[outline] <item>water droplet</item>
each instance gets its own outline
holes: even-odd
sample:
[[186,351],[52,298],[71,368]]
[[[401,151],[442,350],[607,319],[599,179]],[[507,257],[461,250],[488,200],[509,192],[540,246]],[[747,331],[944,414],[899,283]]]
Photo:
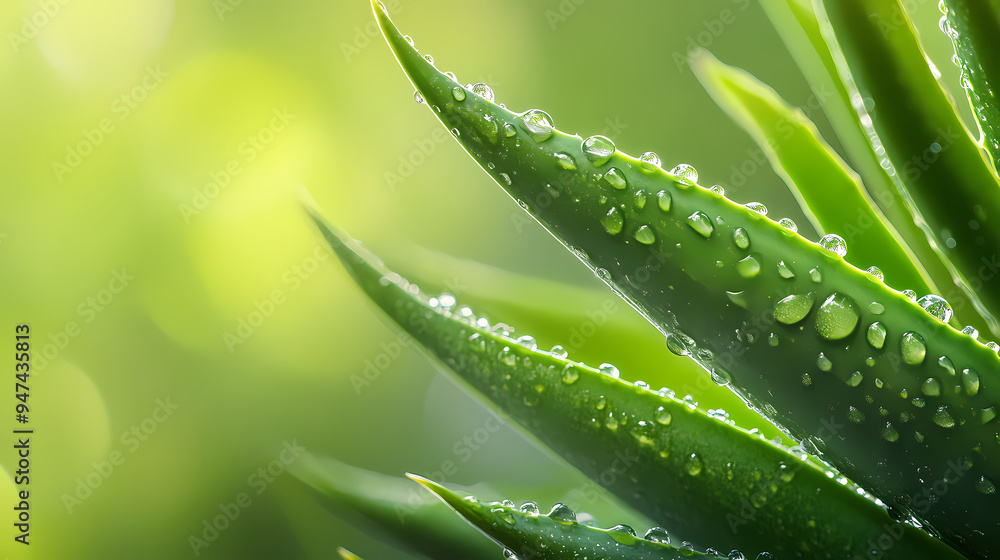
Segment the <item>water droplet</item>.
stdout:
[[863,380],[863,376],[860,371],[856,371],[851,374],[851,376],[844,382],[849,386],[853,387],[857,387]]
[[475,94],[489,102],[493,102],[495,98],[495,95],[492,89],[488,84],[482,82],[478,82],[480,83],[473,84],[470,89]]
[[882,432],[883,438],[890,443],[898,441],[899,437],[899,433],[897,429],[890,423],[886,423],[886,425]]
[[926,346],[922,336],[913,332],[907,332],[903,334],[901,345],[901,352],[904,362],[911,365],[919,365],[924,361],[926,354]]
[[820,238],[819,245],[826,250],[836,254],[841,257],[845,256],[847,252],[847,245],[843,238],[835,234],[828,234]]
[[609,161],[611,157],[616,151],[616,147],[612,140],[604,136],[599,135],[595,135],[588,138],[582,142],[582,148],[587,158],[597,166],[603,165]]
[[940,395],[941,391],[941,384],[937,379],[933,378],[927,378],[922,385],[921,389],[924,395],[930,397],[935,397]]
[[737,550],[732,550],[729,554],[727,558],[729,559],[727,560],[746,560],[745,556],[739,551]]
[[555,155],[557,163],[561,168],[568,170],[576,170],[577,168],[575,160],[570,155],[563,153],[557,153]]
[[502,555],[504,559],[509,560],[521,560],[512,550],[507,548],[503,548]]
[[916,292],[912,290],[904,290],[900,293],[912,301],[916,301]]
[[744,278],[754,278],[760,271],[760,265],[754,256],[748,256],[737,262],[736,267],[737,272]]
[[980,418],[981,424],[985,424],[993,420],[997,415],[997,411],[995,406],[982,409]]
[[922,398],[921,397],[917,397],[913,399],[912,398],[911,402],[914,406],[918,408],[922,408],[926,405],[926,401]]
[[[698,177],[698,171],[691,165],[682,163],[674,167],[670,170],[670,174],[687,181],[691,184],[697,183]],[[717,193],[721,195],[725,193]]]
[[606,406],[606,400],[603,396],[601,397],[600,397],[595,406],[598,411],[603,410]]
[[787,264],[783,261],[779,260],[777,266],[779,274],[782,278],[789,279],[794,278],[795,274]]
[[550,349],[549,353],[555,357],[562,359],[564,359],[568,356],[568,352],[563,346],[559,345],[555,345]]
[[556,503],[548,514],[548,517],[556,521],[564,523],[576,523],[576,515],[573,510],[563,503]]
[[616,379],[620,378],[620,373],[617,367],[609,363],[602,363],[598,369],[603,374]]
[[640,156],[640,162],[642,162],[644,168],[649,169],[653,169],[658,168],[661,164],[660,158],[656,153],[651,151],[647,151]]
[[449,78],[452,82],[457,82],[457,78],[455,74],[453,72],[447,71],[443,73],[445,74],[445,76]]
[[646,193],[642,190],[638,190],[635,194],[634,198],[635,204],[638,209],[643,209],[646,203]]
[[515,127],[510,123],[504,123],[503,128],[504,135],[507,137],[514,137],[517,133]]
[[414,91],[414,99],[417,103],[421,104],[425,103],[425,101],[423,97],[420,93],[419,91]]
[[741,249],[745,249],[749,248],[750,244],[750,238],[748,233],[743,227],[738,227],[733,231],[732,236],[733,242]]
[[728,386],[731,382],[731,378],[728,372],[720,369],[712,368],[710,375],[713,382],[720,386]]
[[983,494],[990,495],[995,493],[996,489],[993,483],[989,480],[983,476],[980,476],[978,480],[975,482],[975,486],[976,490]]
[[594,271],[597,276],[602,280],[606,282],[611,282],[611,276],[610,272],[606,269],[601,267],[597,267]]
[[962,384],[966,393],[972,397],[978,393],[980,386],[980,378],[977,372],[971,368],[962,369],[961,378]]
[[995,342],[991,341],[986,343],[986,346],[994,352],[1000,354],[1000,344],[999,344]]
[[627,184],[626,180],[619,169],[615,168],[611,168],[608,172],[604,174],[603,179],[607,183],[614,188],[618,190],[622,190],[626,188]]
[[698,403],[694,399],[692,395],[689,394],[684,396],[682,400],[687,407],[691,410],[696,410]]
[[690,227],[705,238],[709,238],[714,230],[714,226],[707,215],[700,211],[696,211],[687,217],[687,222]]
[[854,301],[849,297],[840,293],[833,293],[820,306],[817,312],[815,327],[819,335],[828,340],[839,340],[845,338],[854,332],[860,317],[860,312]]
[[880,315],[884,313],[885,307],[881,303],[877,302],[873,302],[869,304],[869,311],[876,315]]
[[700,474],[703,468],[703,465],[701,460],[696,453],[691,453],[689,457],[685,460],[685,469],[688,474],[692,476],[696,476]]
[[428,62],[433,65],[434,63],[434,58],[429,54],[425,54],[423,58]]
[[637,541],[634,530],[628,525],[619,524],[607,530],[609,535],[617,542],[626,546],[633,546]]
[[525,335],[518,338],[516,341],[517,344],[530,350],[534,350],[537,348],[537,344],[535,340],[532,336]]
[[504,184],[508,186],[512,185],[512,183],[511,179],[509,175],[503,172],[500,172],[499,175]]
[[811,310],[814,304],[815,298],[815,293],[809,293],[807,294],[794,294],[786,297],[776,303],[773,314],[776,320],[787,325],[793,325],[804,319]]
[[745,292],[743,291],[734,292],[730,291],[726,291],[727,296],[731,302],[745,309],[747,308],[747,300],[745,296]]
[[978,330],[972,326],[965,326],[961,332],[973,338],[973,339],[977,339],[979,334]]
[[822,282],[823,277],[819,267],[815,267],[809,271],[810,277],[814,283],[818,283]]
[[655,239],[655,235],[653,231],[650,227],[646,225],[642,225],[637,229],[633,235],[634,238],[641,243],[647,245],[654,243]]
[[668,212],[672,205],[672,196],[668,191],[662,190],[657,194],[657,201],[659,208],[663,211]]
[[848,412],[848,418],[851,422],[860,424],[866,419],[865,414],[854,406],[850,406]]
[[875,266],[871,266],[866,271],[870,276],[879,281],[884,281],[884,274],[879,268]]
[[827,357],[821,352],[817,359],[817,366],[820,370],[825,371],[830,371],[833,365],[831,360]]
[[523,130],[527,133],[537,142],[543,142],[552,136],[554,126],[553,121],[547,113],[538,109],[533,109],[524,113],[520,118],[520,122]]
[[941,406],[936,411],[932,418],[935,424],[944,428],[952,428],[956,424],[950,413],[948,406]]
[[612,207],[601,220],[601,222],[607,232],[612,235],[618,234],[623,229],[624,220],[617,207]]
[[942,368],[951,376],[955,376],[956,371],[952,362],[947,356],[941,356],[938,360],[938,365]]
[[454,86],[452,89],[453,96],[456,101],[463,101],[466,97],[466,93],[464,88],[460,86]]
[[512,514],[505,509],[497,507],[499,508],[492,508],[491,511],[494,515],[506,523],[510,525],[515,525],[515,520]]
[[520,506],[519,511],[526,514],[534,516],[539,513],[539,509],[536,503],[528,501],[530,502],[526,502]]
[[608,417],[605,422],[605,426],[609,429],[613,431],[617,429],[619,425],[618,421],[615,417],[613,412],[609,412]]
[[786,230],[794,233],[798,231],[797,226],[793,220],[789,218],[781,218],[778,223],[782,227]]
[[689,341],[682,335],[671,333],[667,333],[665,337],[667,348],[674,354],[680,356],[686,356],[691,354],[690,346],[693,341]]
[[803,373],[801,377],[802,384],[805,386],[811,386],[812,382],[812,380],[811,376],[807,373]]
[[769,334],[768,341],[769,345],[773,347],[778,346],[780,342],[779,338],[776,333],[772,332]]
[[657,408],[655,414],[655,418],[656,422],[662,425],[666,426],[670,424],[672,419],[671,413],[662,406]]
[[762,216],[767,216],[768,211],[765,205],[761,203],[757,202],[751,202],[743,205],[748,209]]
[[710,187],[710,191],[717,195],[724,196],[725,192],[724,188],[720,185],[712,185],[714,186]]
[[563,368],[562,375],[562,380],[564,384],[570,385],[574,383],[578,380],[579,374],[576,367],[572,364],[568,364]]
[[927,313],[941,321],[947,323],[952,317],[953,311],[949,303],[943,298],[934,294],[929,294],[920,298],[917,302]]
[[643,538],[648,541],[655,543],[666,544],[670,544],[670,537],[667,531],[660,527],[651,527],[645,534]]
[[880,389],[883,388],[884,384],[884,383],[880,378],[876,378],[875,380],[875,384],[876,388]]
[[880,349],[883,347],[885,340],[887,331],[881,323],[875,322],[870,325],[867,332],[867,341],[873,348]]

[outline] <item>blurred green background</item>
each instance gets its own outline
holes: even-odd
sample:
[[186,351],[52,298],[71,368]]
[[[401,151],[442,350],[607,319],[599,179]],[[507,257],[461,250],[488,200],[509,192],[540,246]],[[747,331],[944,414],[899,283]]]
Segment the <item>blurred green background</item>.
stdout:
[[[490,413],[410,347],[406,348],[326,252],[300,206],[303,186],[327,216],[429,292],[454,292],[460,303],[536,337],[542,345],[565,344],[577,360],[616,363],[624,376],[692,394],[704,409],[725,407],[741,426],[776,434],[686,360],[672,357],[654,330],[619,301],[611,313],[599,311],[614,296],[483,174],[412,95],[412,89],[377,32],[368,1],[9,0],[0,4],[0,143],[0,316],[11,347],[17,323],[31,324],[34,369],[31,379],[31,546],[13,544],[14,440],[2,447],[3,553],[15,558],[331,558],[342,545],[367,558],[408,558],[325,510],[288,472],[295,446],[394,476],[407,471],[433,475],[446,460],[457,463],[457,473],[438,479],[452,486],[489,482],[499,498],[564,500],[576,509],[619,516],[600,523],[645,522],[615,504],[581,498],[585,480],[506,426],[469,454],[456,446],[486,423]],[[486,81],[510,109],[545,108],[565,132],[608,135],[628,154],[656,150],[668,167],[683,161],[697,167],[703,184],[721,183],[733,200],[765,202],[774,216],[803,220],[787,190],[748,137],[717,108],[682,61],[693,43],[754,74],[812,117],[834,146],[838,146],[808,86],[756,1],[445,0],[386,1],[397,25],[463,83]],[[968,114],[947,38],[937,30],[936,1],[908,5],[945,83]],[[253,500],[227,528],[200,547],[190,539],[243,492]],[[14,393],[2,394],[4,425],[14,426]]]

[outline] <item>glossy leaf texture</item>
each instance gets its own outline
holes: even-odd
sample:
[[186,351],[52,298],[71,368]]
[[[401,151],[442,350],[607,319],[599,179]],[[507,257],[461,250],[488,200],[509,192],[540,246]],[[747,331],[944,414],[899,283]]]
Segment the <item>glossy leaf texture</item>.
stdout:
[[499,502],[481,503],[474,497],[463,498],[439,484],[415,475],[408,475],[440,499],[470,524],[504,547],[504,557],[509,559],[574,560],[582,558],[612,558],[626,560],[668,560],[716,558],[721,556],[696,552],[689,548],[683,550],[670,544],[668,534],[661,528],[652,528],[641,537],[637,536],[634,529],[626,525],[603,529],[578,523],[575,513],[563,504],[555,504],[547,515],[540,513],[537,504],[530,502],[518,508],[511,502],[505,503]]
[[909,248],[892,227],[863,187],[860,178],[823,139],[813,123],[802,111],[789,105],[772,89],[744,71],[724,64],[704,50],[692,63],[692,67],[702,84],[715,100],[755,141],[768,157],[772,167],[785,182],[820,234],[828,232],[840,234],[851,248],[852,260],[861,264],[878,265],[879,271],[886,275],[886,282],[923,293],[934,291],[931,281]]
[[387,540],[400,549],[413,551],[438,560],[450,560],[455,558],[484,559],[495,558],[497,548],[455,517],[451,511],[437,500],[423,500],[410,481],[400,477],[394,477],[351,466],[330,458],[318,458],[308,454],[293,465],[291,473],[310,488],[325,507],[367,533]]
[[[941,322],[905,296],[843,260],[837,239],[827,239],[822,248],[765,217],[763,204],[740,205],[696,184],[693,170],[683,165],[664,172],[654,154],[631,158],[599,138],[573,137],[554,128],[550,116],[534,109],[517,115],[477,95],[466,95],[459,84],[433,67],[395,29],[384,12],[376,11],[385,35],[402,66],[432,111],[492,178],[666,336],[669,349],[698,361],[720,383],[728,383],[766,416],[779,422],[795,437],[898,510],[932,524],[953,542],[978,549],[1000,528],[1000,509],[993,481],[1000,480],[1000,445],[995,417],[1000,393],[994,374],[1000,364],[996,352]],[[945,494],[928,496],[934,481],[953,480],[955,464],[965,470]],[[934,298],[922,298],[920,302],[945,319],[947,308]]]
[[946,557],[953,554],[946,546],[909,525],[892,521],[885,511],[854,487],[833,479],[834,475],[768,441],[730,425],[722,410],[706,416],[691,399],[677,400],[667,388],[654,392],[642,382],[625,383],[615,367],[607,363],[596,369],[567,358],[561,349],[539,350],[530,336],[515,336],[505,324],[491,327],[488,320],[465,311],[452,300],[424,296],[415,286],[385,268],[343,233],[337,232],[314,213],[314,219],[344,265],[372,301],[450,371],[535,438],[619,498],[684,539],[725,550],[736,548],[753,555],[766,550],[790,558],[838,558],[855,553],[865,555],[886,532],[900,535],[889,558]]
[[[953,274],[946,259],[934,249],[925,231],[913,220],[907,200],[902,190],[900,174],[891,174],[883,168],[884,154],[876,153],[872,143],[874,131],[868,122],[860,120],[857,112],[864,109],[864,99],[840,77],[834,57],[823,36],[822,30],[811,0],[760,0],[760,4],[774,25],[793,58],[811,86],[812,94],[806,103],[807,109],[816,110],[821,106],[845,150],[847,158],[863,178],[864,186],[931,276],[933,283],[956,309],[956,319],[985,332],[990,329],[990,324],[972,302],[970,293],[954,286]],[[849,227],[862,227],[860,223],[854,222]],[[999,337],[1000,331],[993,331]]]
[[940,4],[945,11],[940,27],[952,40],[955,50],[954,60],[961,70],[961,84],[971,104],[981,135],[979,142],[990,155],[994,170],[1000,158],[1000,56],[996,56],[1000,49],[1000,0],[946,0]]
[[859,106],[859,119],[871,125],[876,151],[885,150],[883,165],[891,167],[903,187],[915,220],[921,224],[939,252],[952,264],[957,283],[975,296],[973,302],[996,331],[998,324],[995,316],[1000,310],[1000,185],[980,147],[969,134],[931,70],[910,22],[898,0],[839,0],[823,2],[815,1],[825,9],[824,32],[831,51],[835,53],[841,77],[864,98],[869,98],[871,107]]
[[350,551],[344,548],[339,548],[338,553],[343,560],[362,560],[361,558]]

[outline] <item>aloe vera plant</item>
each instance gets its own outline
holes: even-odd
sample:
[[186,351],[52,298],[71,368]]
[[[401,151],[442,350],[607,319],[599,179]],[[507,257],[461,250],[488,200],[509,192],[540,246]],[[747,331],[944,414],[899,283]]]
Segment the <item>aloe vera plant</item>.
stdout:
[[[423,102],[490,177],[664,336],[672,353],[688,356],[805,448],[796,451],[768,442],[638,379],[607,364],[594,368],[572,360],[560,349],[541,351],[532,340],[455,305],[454,297],[427,297],[313,212],[316,224],[359,286],[385,314],[491,407],[658,525],[642,540],[627,526],[603,530],[582,527],[564,505],[541,517],[534,505],[517,512],[509,504],[463,501],[434,481],[419,481],[514,558],[669,558],[698,553],[691,544],[680,551],[657,541],[668,531],[710,553],[733,550],[730,558],[772,554],[777,558],[988,558],[1000,542],[1000,434],[996,418],[1000,401],[1000,345],[980,342],[975,324],[995,328],[1000,293],[976,263],[1000,248],[995,215],[1000,211],[1000,186],[988,150],[996,126],[988,48],[1000,39],[985,32],[991,22],[973,25],[965,2],[944,2],[946,28],[975,79],[970,97],[981,125],[980,139],[970,136],[933,77],[901,5],[895,0],[842,0],[808,4],[787,0],[794,16],[779,25],[800,25],[822,69],[855,104],[856,130],[868,131],[869,148],[884,165],[856,174],[803,116],[792,111],[766,86],[702,53],[693,59],[698,76],[721,105],[764,145],[769,126],[788,125],[795,145],[769,156],[822,236],[816,243],[800,235],[791,219],[769,220],[764,204],[729,201],[720,185],[704,189],[691,165],[664,166],[653,151],[630,157],[605,137],[566,134],[540,109],[516,113],[497,103],[488,84],[463,85],[422,56],[375,1],[373,10],[389,46]],[[853,220],[860,210],[870,225],[852,240],[866,262],[851,264],[836,225]],[[872,184],[894,189],[911,219],[877,208]],[[913,290],[959,291],[973,303],[952,308],[943,297]],[[622,473],[606,476],[614,461],[629,463]],[[916,223],[927,238],[912,236]]]

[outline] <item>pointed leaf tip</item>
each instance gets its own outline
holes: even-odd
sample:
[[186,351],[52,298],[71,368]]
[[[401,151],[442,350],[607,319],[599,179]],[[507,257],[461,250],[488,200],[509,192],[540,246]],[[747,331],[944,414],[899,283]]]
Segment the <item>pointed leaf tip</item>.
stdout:
[[359,557],[348,550],[342,547],[338,548],[338,552],[341,558],[345,560],[363,560]]

